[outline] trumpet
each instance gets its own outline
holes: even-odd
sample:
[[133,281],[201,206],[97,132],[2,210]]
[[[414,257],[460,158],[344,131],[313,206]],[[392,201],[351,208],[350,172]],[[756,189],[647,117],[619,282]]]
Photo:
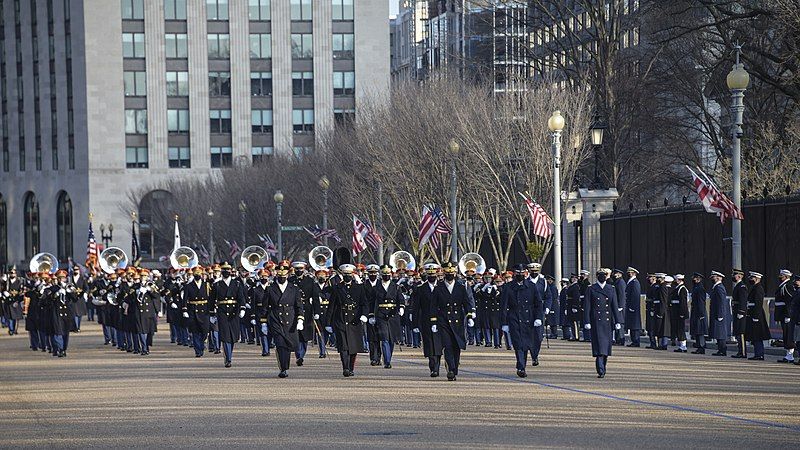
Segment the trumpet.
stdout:
[[333,265],[333,252],[328,246],[317,246],[310,251],[308,255],[309,263],[314,270],[329,270]]
[[398,251],[393,253],[390,257],[389,264],[397,270],[414,270],[416,267],[416,262],[414,257],[409,252],[403,251]]

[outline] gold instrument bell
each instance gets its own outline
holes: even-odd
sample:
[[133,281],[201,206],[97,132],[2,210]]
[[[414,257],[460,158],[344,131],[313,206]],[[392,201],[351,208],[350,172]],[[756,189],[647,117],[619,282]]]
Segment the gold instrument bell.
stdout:
[[240,264],[249,272],[251,272],[262,269],[269,260],[269,256],[267,252],[264,248],[257,245],[251,245],[244,249],[240,257]]
[[416,262],[414,256],[408,252],[404,251],[398,251],[393,253],[390,257],[389,264],[397,270],[415,270],[416,266]]
[[308,259],[309,263],[315,271],[322,270],[329,270],[333,265],[333,252],[328,246],[316,246],[309,252]]
[[99,257],[99,263],[101,268],[105,273],[109,274],[114,272],[118,269],[123,269],[127,267],[128,263],[128,258],[125,252],[121,249],[117,247],[109,247],[102,251]]
[[170,256],[170,262],[173,269],[189,269],[193,268],[199,264],[199,259],[195,251],[189,247],[182,246],[173,250]]
[[465,253],[460,259],[458,265],[459,271],[462,275],[466,275],[468,271],[472,271],[478,275],[482,275],[486,271],[486,267],[485,260],[477,253]]

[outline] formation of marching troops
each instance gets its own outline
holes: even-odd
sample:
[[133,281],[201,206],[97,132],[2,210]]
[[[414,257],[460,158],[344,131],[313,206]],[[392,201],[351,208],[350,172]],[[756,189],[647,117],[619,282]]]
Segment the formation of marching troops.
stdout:
[[[456,264],[426,264],[419,272],[375,265],[343,264],[336,270],[315,270],[303,262],[285,261],[251,272],[225,264],[187,269],[171,269],[166,273],[130,267],[107,274],[92,272],[86,278],[78,266],[66,271],[19,274],[13,268],[0,279],[3,326],[16,335],[22,319],[29,334],[31,351],[49,352],[56,357],[67,357],[70,332],[79,332],[84,314],[102,325],[104,344],[125,352],[148,356],[160,319],[167,319],[171,343],[192,348],[196,357],[224,353],[224,367],[231,367],[235,343],[260,344],[262,357],[276,353],[280,378],[287,378],[293,352],[296,366],[302,366],[311,342],[319,345],[319,358],[326,358],[330,346],[339,352],[344,377],[353,377],[358,353],[369,353],[370,363],[390,369],[396,344],[422,348],[432,377],[439,377],[444,356],[447,380],[457,380],[461,353],[469,344],[515,350],[517,376],[526,378],[528,363],[538,367],[541,345],[551,339],[560,339],[590,342],[598,377],[604,377],[613,346],[641,347],[644,331],[651,349],[687,352],[687,333],[694,342],[694,354],[705,354],[707,337],[716,341],[716,356],[726,356],[731,335],[736,343],[734,358],[764,360],[764,340],[772,340],[761,273],[733,270],[729,303],[723,273],[691,274],[689,286],[684,274],[647,273],[644,288],[637,269],[599,269],[592,284],[588,270],[560,280],[541,274],[541,264],[516,265],[508,272],[460,273]],[[787,351],[779,362],[794,362],[795,340],[800,338],[800,276],[781,269],[774,304],[774,318],[781,326],[781,335],[775,342]],[[747,341],[752,343],[755,353],[748,358]],[[640,311],[643,294],[645,311]]]

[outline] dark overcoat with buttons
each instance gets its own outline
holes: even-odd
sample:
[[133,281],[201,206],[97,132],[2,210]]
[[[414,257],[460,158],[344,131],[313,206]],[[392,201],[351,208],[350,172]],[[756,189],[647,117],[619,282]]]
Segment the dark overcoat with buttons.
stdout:
[[[746,283],[742,280],[735,284],[732,290],[731,297],[732,319],[732,328],[733,334],[737,336],[745,333],[745,329],[747,325],[747,307],[748,289]],[[737,317],[739,315],[743,316],[741,319]]]
[[690,331],[691,336],[705,336],[708,332],[708,325],[706,304],[707,302],[707,294],[702,283],[698,283],[693,286],[691,297]]
[[76,330],[72,305],[77,299],[76,294],[68,292],[64,294],[59,294],[60,288],[57,284],[44,293],[51,305],[51,335],[66,335],[70,332]]
[[746,305],[747,309],[745,333],[746,339],[750,341],[764,340],[768,340],[772,338],[764,307],[765,290],[762,283],[757,283],[751,287],[748,293],[747,301]]
[[493,284],[485,293],[487,300],[487,309],[486,314],[488,318],[488,326],[492,329],[500,329],[502,325],[501,322],[501,289],[497,286]]
[[183,300],[181,303],[182,311],[189,313],[189,318],[184,320],[189,331],[194,334],[198,333],[205,337],[210,332],[210,306],[209,302],[210,296],[210,286],[207,281],[203,281],[199,284],[193,280],[185,285],[183,289]]
[[7,298],[0,298],[2,300],[3,314],[7,319],[20,320],[24,318],[23,310],[24,300],[23,290],[24,286],[22,278],[17,277],[13,282],[9,280],[6,287],[6,291],[11,295]]
[[364,352],[363,343],[363,327],[359,317],[367,315],[369,310],[367,294],[364,284],[351,283],[338,283],[332,287],[330,301],[327,312],[326,321],[335,331],[337,351],[355,354]]
[[240,311],[245,311],[245,289],[243,283],[232,277],[228,285],[222,280],[217,281],[212,288],[209,302],[212,314],[216,314],[219,331],[219,341],[225,343],[234,343],[238,341],[240,337]]
[[727,293],[722,283],[718,283],[712,287],[710,298],[710,323],[709,337],[716,339],[726,339],[730,334],[730,325],[731,311],[727,297]]
[[543,302],[540,292],[532,283],[527,280],[521,283],[515,281],[509,282],[504,290],[501,302],[501,325],[508,325],[511,338],[515,350],[526,352],[531,350],[534,346],[534,339],[535,333],[542,334],[543,323],[537,327],[533,326],[536,319],[544,321]]
[[671,297],[672,287],[666,283],[662,283],[659,288],[656,295],[653,299],[652,312],[653,312],[652,321],[653,332],[655,336],[662,337],[667,337],[671,335],[670,318],[669,319],[668,307]]
[[689,315],[688,296],[688,290],[684,284],[678,284],[671,291],[671,296],[668,310],[670,318],[670,322],[671,332],[670,337],[681,340],[686,340],[686,329],[685,325],[686,319]]
[[128,305],[128,313],[131,317],[134,328],[132,332],[139,334],[155,333],[156,325],[156,312],[154,305],[160,303],[160,295],[154,291],[149,291],[142,293],[139,291],[141,284],[137,284],[129,291],[125,301]]
[[613,323],[622,321],[621,320],[616,297],[616,291],[614,287],[611,283],[607,283],[602,288],[597,282],[588,289],[584,299],[584,323],[591,323],[591,341],[592,353],[594,357],[601,356],[610,356],[612,352],[612,344],[614,341],[614,328]]
[[625,315],[626,307],[626,298],[627,284],[624,279],[621,277],[613,281],[614,282],[617,298],[619,315],[623,321],[621,324],[624,331],[625,325],[626,313]]
[[295,279],[293,284],[299,289],[304,311],[307,316],[303,330],[297,332],[299,341],[307,342],[313,340],[314,334],[314,327],[313,318],[314,314],[318,314],[319,310],[317,304],[320,293],[318,285],[315,281],[314,277],[306,275]]
[[395,317],[399,317],[399,309],[405,306],[404,302],[404,298],[396,282],[391,280],[388,287],[384,288],[383,284],[380,280],[374,289],[372,310],[375,318],[375,329],[380,340],[394,341],[399,335],[391,324],[391,320]]
[[443,348],[440,334],[431,332],[431,326],[437,323],[438,319],[434,320],[433,314],[435,285],[432,289],[430,282],[425,282],[421,285],[416,287],[412,294],[411,315],[412,326],[419,329],[421,333],[423,353],[425,357],[441,356],[443,353]]
[[571,284],[566,288],[565,301],[565,312],[567,323],[570,324],[573,322],[580,322],[581,318],[582,301],[581,303],[582,296],[580,292],[580,284],[576,282]]
[[558,326],[561,320],[560,317],[560,298],[558,288],[555,283],[548,283],[548,290],[550,294],[552,301],[549,312],[547,315],[547,325],[552,326]]
[[291,351],[296,351],[298,344],[297,320],[304,319],[304,328],[308,326],[313,328],[313,324],[305,320],[304,313],[304,304],[300,288],[291,283],[287,283],[285,289],[282,293],[278,283],[274,283],[267,288],[266,295],[266,305],[265,309],[269,330],[274,340],[275,346],[279,348],[285,348]]
[[459,347],[464,351],[466,347],[465,323],[467,319],[467,314],[474,314],[475,306],[473,297],[468,294],[466,285],[462,282],[455,280],[452,293],[447,289],[446,282],[439,282],[433,292],[433,307],[432,322],[437,325],[437,332],[441,337],[443,346],[452,348]]
[[626,329],[633,330],[642,330],[641,311],[641,304],[640,300],[641,294],[641,284],[635,277],[628,280],[626,284],[625,295],[626,299],[624,324]]

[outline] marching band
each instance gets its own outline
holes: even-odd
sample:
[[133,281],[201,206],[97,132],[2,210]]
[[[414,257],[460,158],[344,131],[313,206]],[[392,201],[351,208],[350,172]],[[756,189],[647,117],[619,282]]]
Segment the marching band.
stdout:
[[[439,377],[444,356],[447,380],[457,380],[461,352],[471,345],[515,350],[517,376],[527,377],[529,355],[531,367],[538,366],[542,342],[560,338],[564,340],[590,342],[598,378],[603,378],[614,346],[640,347],[643,330],[649,339],[651,349],[687,353],[687,332],[694,342],[694,354],[705,354],[707,337],[716,341],[715,357],[728,355],[727,340],[732,336],[736,343],[734,358],[765,360],[764,341],[773,338],[764,304],[763,274],[752,271],[733,270],[731,302],[723,283],[726,274],[712,270],[710,291],[706,291],[704,274],[693,273],[689,287],[683,274],[650,273],[646,275],[647,286],[642,288],[637,268],[597,270],[592,284],[587,270],[560,280],[541,274],[541,263],[519,264],[503,274],[489,268],[478,254],[468,253],[456,264],[426,263],[419,271],[411,253],[397,251],[384,266],[351,264],[349,250],[318,246],[309,253],[308,261],[271,262],[265,249],[253,245],[242,252],[238,271],[228,263],[200,266],[196,253],[189,247],[177,247],[169,258],[172,266],[166,273],[130,266],[126,253],[117,247],[106,248],[99,257],[100,270],[90,269],[86,277],[78,266],[60,270],[53,254],[40,253],[30,261],[30,271],[22,277],[14,266],[0,278],[2,322],[10,335],[18,334],[19,320],[24,320],[32,351],[50,352],[54,357],[67,357],[70,334],[81,330],[81,318],[90,311],[102,328],[103,344],[135,355],[148,356],[161,319],[166,318],[171,343],[191,348],[199,359],[206,351],[223,354],[224,367],[231,368],[235,343],[260,344],[262,357],[276,353],[280,378],[287,378],[293,352],[296,366],[303,366],[311,342],[319,345],[319,358],[327,358],[329,346],[339,351],[344,378],[354,376],[358,353],[368,353],[371,365],[390,369],[396,345],[421,347],[432,378]],[[794,355],[800,320],[800,276],[783,269],[778,275],[780,284],[774,297],[775,319],[781,326],[781,337],[772,344],[785,348],[785,356],[777,362],[799,364]],[[751,342],[755,353],[748,358],[747,340]],[[640,296],[644,293],[644,311],[640,311]]]

